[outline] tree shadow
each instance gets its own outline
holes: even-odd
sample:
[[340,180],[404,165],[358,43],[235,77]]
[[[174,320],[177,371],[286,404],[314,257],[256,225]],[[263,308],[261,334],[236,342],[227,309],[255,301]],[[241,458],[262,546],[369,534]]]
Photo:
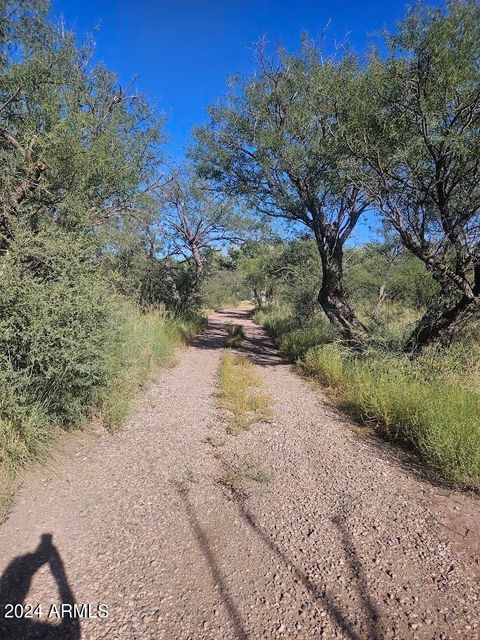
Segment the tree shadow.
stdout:
[[352,576],[352,583],[355,583],[361,601],[365,610],[368,629],[368,636],[364,635],[361,630],[357,630],[345,614],[327,593],[325,585],[318,585],[311,580],[302,568],[298,567],[279,547],[262,527],[258,525],[255,518],[246,506],[244,495],[235,495],[241,516],[253,531],[262,541],[282,562],[287,569],[291,569],[297,578],[308,592],[323,606],[335,626],[350,640],[365,640],[365,636],[370,640],[382,640],[381,620],[380,615],[368,592],[368,586],[364,570],[359,560],[352,542],[343,517],[337,515],[332,521],[340,531],[342,545],[347,556]]
[[345,516],[339,513],[331,521],[338,529],[342,546],[344,550],[348,565],[352,576],[356,582],[358,595],[363,605],[366,620],[368,628],[368,638],[372,640],[381,640],[383,636],[380,613],[369,593],[367,576],[358,556],[349,530],[348,529]]
[[[250,335],[243,339],[240,344],[236,347],[236,351],[248,355],[254,364],[261,366],[269,366],[283,364],[288,364],[288,360],[284,356],[278,349],[272,339],[261,329],[254,328],[250,331]],[[230,321],[242,325],[244,320],[248,319],[253,315],[253,311],[249,309],[237,309],[239,310],[225,311],[218,312],[218,317],[210,317],[206,331],[197,337],[192,343],[194,347],[208,350],[223,349],[226,347],[226,323]]]
[[[38,545],[34,552],[17,557],[8,565],[0,579],[0,637],[4,640],[26,640],[30,638],[39,638],[43,640],[79,640],[81,635],[79,619],[72,617],[63,617],[60,623],[55,625],[39,620],[36,615],[30,618],[20,617],[16,618],[4,617],[10,611],[5,605],[24,605],[35,573],[43,566],[48,564],[53,577],[57,585],[60,599],[58,604],[75,606],[75,599],[67,578],[63,562],[57,548],[52,541],[52,535],[48,533],[42,535]],[[54,603],[58,603],[54,598],[51,603],[42,603],[44,609]]]
[[184,504],[190,527],[201,551],[207,563],[215,583],[218,587],[224,605],[232,622],[236,637],[240,640],[248,640],[248,635],[245,629],[240,613],[233,600],[228,587],[223,577],[207,536],[200,523],[188,495],[188,490],[180,483],[174,482],[175,489],[182,500]]

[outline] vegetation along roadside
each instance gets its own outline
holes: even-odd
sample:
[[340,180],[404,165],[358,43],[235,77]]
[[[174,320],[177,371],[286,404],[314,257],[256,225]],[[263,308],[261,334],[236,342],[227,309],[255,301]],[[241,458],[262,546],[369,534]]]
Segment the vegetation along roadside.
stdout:
[[478,490],[480,486],[480,421],[479,350],[477,341],[466,337],[448,350],[439,348],[426,351],[414,360],[400,354],[373,346],[361,354],[345,347],[333,336],[328,325],[318,319],[310,324],[304,322],[301,327],[286,307],[273,306],[256,312],[256,320],[270,332],[280,346],[301,369],[324,385],[337,406],[350,412],[364,423],[373,426],[377,433],[390,440],[407,445],[417,453],[430,473],[456,485]]

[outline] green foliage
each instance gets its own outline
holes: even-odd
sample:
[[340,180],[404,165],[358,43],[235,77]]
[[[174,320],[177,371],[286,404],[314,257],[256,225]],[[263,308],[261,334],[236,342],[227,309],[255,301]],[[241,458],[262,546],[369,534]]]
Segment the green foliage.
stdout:
[[[187,343],[203,326],[202,318],[170,319],[159,309],[144,314],[132,303],[111,295],[92,311],[92,322],[99,319],[99,310],[103,308],[109,331],[105,331],[101,326],[90,326],[90,334],[85,333],[86,323],[79,323],[75,328],[67,322],[81,320],[77,310],[73,311],[68,302],[76,300],[74,295],[68,301],[68,293],[63,289],[66,299],[57,313],[48,307],[51,325],[45,325],[43,314],[38,318],[28,315],[29,322],[34,322],[31,334],[34,354],[27,370],[19,372],[11,366],[2,370],[0,400],[0,466],[10,479],[32,461],[42,457],[56,434],[58,425],[70,428],[82,423],[89,413],[99,414],[107,427],[116,430],[125,419],[135,396],[148,382],[158,368],[173,363],[175,347]],[[90,282],[90,287],[96,287],[95,292],[85,297],[81,313],[88,312],[88,304],[101,302],[96,297],[100,291],[97,284]],[[42,339],[46,336],[48,340],[44,346],[37,344],[36,322],[42,329]],[[45,371],[46,367],[53,378],[51,385],[45,386]],[[64,368],[60,369],[57,364],[56,355],[60,358]],[[61,283],[54,283],[53,288],[61,287]],[[100,351],[92,354],[92,346]],[[39,312],[46,311],[39,305]]]
[[440,376],[430,378],[420,363],[413,364],[408,360],[389,360],[380,354],[362,360],[337,347],[331,345],[327,347],[316,347],[308,352],[304,364],[305,370],[325,384],[334,388],[334,396],[342,406],[354,412],[361,420],[370,424],[382,435],[392,440],[405,443],[416,451],[430,470],[451,482],[462,486],[478,488],[480,484],[480,394],[476,392],[445,380]]
[[318,312],[309,318],[308,322],[303,321],[292,313],[289,306],[285,305],[281,306],[277,305],[259,310],[255,313],[255,321],[264,327],[277,341],[280,348],[293,362],[303,358],[309,349],[315,346],[329,343],[339,338],[333,327],[329,324],[324,315]]
[[1,257],[2,284],[0,288],[0,361],[4,379],[15,391],[22,404],[40,404],[51,421],[62,426],[74,425],[88,412],[92,402],[93,391],[105,384],[107,373],[106,360],[112,326],[110,307],[111,296],[108,286],[99,278],[94,265],[89,258],[89,246],[62,231],[34,234],[29,232],[17,234],[8,252]]
[[353,155],[362,161],[354,179],[389,224],[396,230],[403,245],[425,264],[439,285],[435,296],[430,299],[428,310],[406,343],[406,350],[414,352],[435,339],[447,343],[464,326],[473,319],[478,310],[480,291],[480,268],[478,258],[480,195],[480,95],[478,89],[480,81],[480,5],[473,0],[450,0],[442,9],[416,4],[399,24],[395,33],[386,35],[387,55],[373,53],[362,79],[356,86],[354,116],[346,120],[345,129],[351,137],[349,147]]
[[236,271],[218,268],[203,283],[201,295],[203,306],[208,309],[218,310],[223,308],[236,306],[242,299],[248,298],[248,292],[241,281]]
[[280,305],[274,305],[257,310],[254,317],[255,321],[262,326],[265,327],[272,337],[277,339],[287,332],[295,328],[296,324],[290,308],[286,305],[278,304]]
[[348,250],[346,257],[345,280],[346,289],[352,300],[371,303],[373,313],[380,308],[385,301],[402,303],[414,309],[423,309],[432,299],[437,290],[436,283],[422,261],[404,250],[396,244],[392,246],[388,240],[382,242],[368,243],[361,247]]

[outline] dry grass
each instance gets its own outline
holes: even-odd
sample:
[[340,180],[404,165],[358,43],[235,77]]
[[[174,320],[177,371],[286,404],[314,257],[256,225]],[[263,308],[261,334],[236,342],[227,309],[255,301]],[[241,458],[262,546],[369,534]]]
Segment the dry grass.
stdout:
[[271,417],[270,400],[268,396],[262,389],[262,382],[254,366],[248,358],[228,351],[224,357],[220,370],[220,405],[228,412],[229,422],[229,432],[235,435],[256,423],[269,421]]
[[226,323],[227,336],[226,337],[226,345],[229,347],[233,347],[238,346],[241,342],[246,337],[244,331],[243,326],[238,324],[234,324],[229,322],[230,323]]

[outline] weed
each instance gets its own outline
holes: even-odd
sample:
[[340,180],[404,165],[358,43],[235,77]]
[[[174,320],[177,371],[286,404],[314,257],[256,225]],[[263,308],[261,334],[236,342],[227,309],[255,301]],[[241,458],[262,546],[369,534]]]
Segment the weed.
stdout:
[[236,465],[227,467],[225,472],[218,482],[235,494],[243,494],[246,486],[249,482],[262,483],[268,483],[271,479],[269,474],[251,457],[247,457]]
[[261,380],[252,363],[247,357],[230,352],[226,352],[220,368],[220,400],[222,407],[229,413],[229,431],[235,435],[248,428],[253,424],[259,422],[265,422],[271,419],[270,400],[267,394],[261,390],[262,385]]

